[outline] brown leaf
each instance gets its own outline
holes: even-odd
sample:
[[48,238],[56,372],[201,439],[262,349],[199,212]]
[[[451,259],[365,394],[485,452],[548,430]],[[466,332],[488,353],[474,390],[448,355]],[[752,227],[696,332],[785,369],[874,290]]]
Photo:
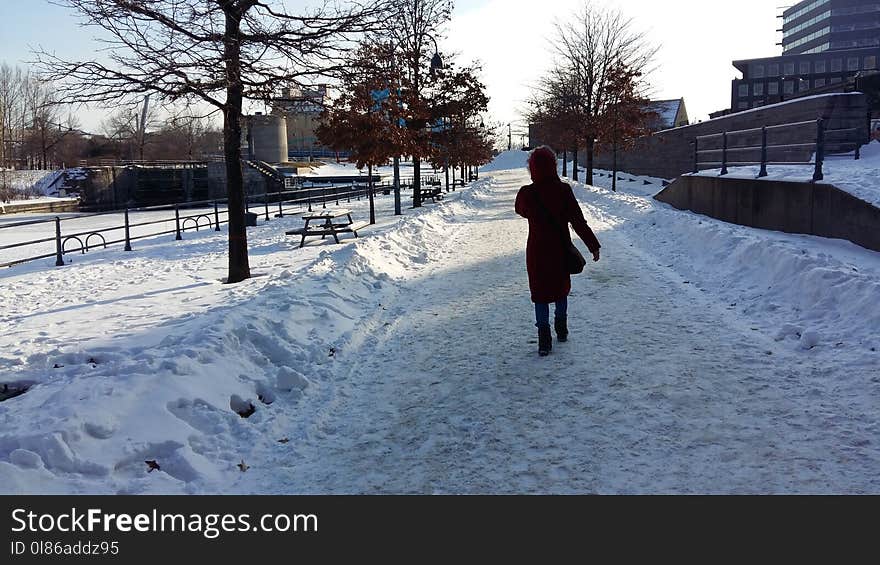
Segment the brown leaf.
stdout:
[[145,463],[148,467],[149,468],[148,473],[150,473],[154,470],[158,470],[157,471],[161,470],[160,466],[157,462],[156,460],[146,460]]
[[250,468],[242,459],[240,464],[237,465],[241,471],[241,472],[245,472]]
[[289,438],[285,438],[287,437],[280,439],[279,438],[278,443],[285,444],[289,443],[290,442]]

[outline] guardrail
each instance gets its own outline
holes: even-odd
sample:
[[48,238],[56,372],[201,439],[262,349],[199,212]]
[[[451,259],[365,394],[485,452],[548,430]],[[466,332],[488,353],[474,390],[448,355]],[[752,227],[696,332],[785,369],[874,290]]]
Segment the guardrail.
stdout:
[[[844,128],[830,129],[826,127],[825,120],[821,119],[740,130],[730,131],[714,134],[698,136],[694,139],[694,163],[693,172],[697,173],[704,169],[721,168],[720,175],[727,175],[729,166],[741,166],[760,165],[759,178],[768,176],[767,165],[814,165],[813,181],[824,179],[823,168],[825,157],[830,150],[839,153],[853,151],[855,160],[859,160],[861,143],[849,141],[837,141],[829,138],[859,131],[859,128]],[[800,143],[770,143],[770,136],[792,131],[802,127],[808,131],[800,137],[807,138],[815,133],[813,141]],[[787,153],[801,154],[809,148],[815,155],[814,161],[783,160]],[[720,140],[720,147],[707,149],[701,147],[710,140]],[[760,145],[750,140],[756,138],[760,133]],[[754,159],[748,159],[748,154],[760,156]],[[730,159],[731,154],[738,155],[734,160]],[[775,159],[770,153],[775,152]]]
[[[0,267],[9,267],[41,259],[54,258],[56,267],[65,265],[64,256],[74,253],[84,254],[97,247],[105,248],[115,245],[124,245],[124,251],[133,251],[132,242],[144,239],[173,234],[176,240],[182,240],[186,230],[198,231],[204,228],[221,231],[220,226],[229,222],[228,199],[216,199],[150,207],[132,208],[64,217],[0,224],[0,234],[7,230],[29,226],[47,225],[46,237],[8,244],[0,245],[0,251],[40,246],[54,242],[54,252],[40,252],[0,263]],[[274,212],[274,217],[280,218],[293,209],[313,211],[314,206],[326,208],[328,203],[371,197],[369,183],[353,183],[345,185],[332,185],[291,190],[284,190],[257,195],[245,195],[245,214],[257,216],[262,213],[267,221]],[[90,218],[109,217],[120,214],[122,218],[119,224],[95,229],[63,229],[75,221]],[[130,214],[163,211],[170,213],[160,218],[131,222]],[[389,194],[393,187],[390,183],[373,184],[372,196],[380,193]],[[172,222],[174,229],[146,230],[140,229]],[[143,232],[133,236],[132,231],[137,228]]]

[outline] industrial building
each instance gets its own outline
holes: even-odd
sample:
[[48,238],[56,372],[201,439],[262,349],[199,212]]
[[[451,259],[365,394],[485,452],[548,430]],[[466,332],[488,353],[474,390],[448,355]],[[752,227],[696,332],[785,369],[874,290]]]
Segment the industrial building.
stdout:
[[288,150],[291,160],[308,160],[315,157],[325,157],[331,155],[330,151],[320,143],[315,133],[321,115],[327,103],[328,89],[327,85],[317,85],[309,87],[294,87],[286,89],[281,96],[271,101],[273,116],[283,117],[286,121],[287,143]]

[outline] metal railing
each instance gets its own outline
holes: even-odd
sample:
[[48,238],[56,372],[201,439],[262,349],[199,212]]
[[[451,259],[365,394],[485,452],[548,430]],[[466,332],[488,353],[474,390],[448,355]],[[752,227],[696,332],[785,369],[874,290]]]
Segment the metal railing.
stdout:
[[[133,251],[132,243],[139,240],[173,234],[176,240],[182,240],[186,231],[206,228],[220,232],[220,226],[229,222],[228,199],[183,202],[169,205],[125,209],[63,217],[0,224],[0,235],[6,230],[31,226],[46,225],[46,237],[0,245],[0,252],[17,249],[36,248],[54,242],[54,252],[37,251],[31,255],[0,262],[0,267],[9,267],[42,259],[55,258],[55,266],[65,266],[64,256],[74,253],[84,254],[97,247],[105,249],[110,246],[123,245],[124,251]],[[294,209],[313,211],[315,206],[327,207],[328,203],[357,200],[370,197],[369,183],[351,183],[346,185],[333,185],[279,191],[245,197],[245,215],[250,214],[258,217],[261,213],[268,222],[272,214],[277,218],[282,218]],[[90,218],[111,217],[122,214],[120,223],[93,229],[64,229],[75,221]],[[169,215],[158,218],[132,222],[130,214],[164,211]],[[380,193],[389,194],[393,188],[391,182],[373,184],[373,197]],[[142,229],[173,222],[173,229]],[[131,234],[136,229],[143,233]]]
[[[820,119],[711,134],[696,137],[693,143],[694,147],[693,172],[698,174],[699,170],[720,168],[720,175],[728,175],[730,166],[742,166],[761,165],[757,178],[768,177],[767,165],[814,165],[813,181],[823,180],[824,176],[823,167],[826,155],[830,152],[843,153],[854,151],[854,159],[860,159],[861,142],[833,140],[834,136],[847,135],[858,132],[860,128],[844,128],[830,129],[826,127],[826,120]],[[801,137],[808,138],[814,134],[813,141],[798,143],[771,143],[770,137],[790,131],[800,129],[807,130]],[[813,161],[793,160],[784,160],[786,154],[802,155],[806,150],[815,155]],[[708,142],[715,140],[721,147],[703,148]],[[760,133],[760,143],[752,142]],[[749,159],[748,155],[758,155],[757,159]]]

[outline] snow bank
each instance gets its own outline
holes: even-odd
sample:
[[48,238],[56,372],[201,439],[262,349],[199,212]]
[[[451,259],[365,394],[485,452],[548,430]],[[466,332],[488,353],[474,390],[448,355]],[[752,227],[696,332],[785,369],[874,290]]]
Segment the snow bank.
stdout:
[[[377,331],[377,317],[398,293],[402,282],[419,276],[433,253],[441,253],[453,230],[455,217],[476,204],[461,192],[449,195],[443,205],[429,206],[402,219],[385,214],[383,225],[339,246],[316,243],[301,249],[283,231],[302,224],[296,215],[249,230],[253,279],[230,287],[218,281],[225,267],[225,233],[189,233],[183,242],[161,239],[142,241],[134,253],[117,251],[97,252],[56,271],[36,263],[20,271],[6,271],[0,305],[0,324],[10,329],[0,340],[0,372],[3,382],[31,383],[30,392],[0,404],[0,491],[11,493],[60,492],[83,493],[176,493],[223,492],[240,477],[239,461],[247,461],[254,450],[270,451],[283,445],[292,448],[320,427],[324,414],[336,404],[341,380],[356,378],[358,360],[350,356]],[[366,203],[350,203],[363,218]],[[156,461],[161,469],[151,470],[145,461]]]
[[578,193],[591,212],[641,246],[657,261],[677,273],[682,280],[717,298],[719,302],[753,322],[755,329],[804,352],[824,351],[832,362],[841,362],[849,355],[849,359],[875,359],[880,347],[880,306],[880,255],[849,242],[804,235],[794,235],[739,226],[690,212],[682,212],[651,198],[662,189],[660,180],[619,173],[617,194],[609,192],[611,181],[608,171],[599,171],[607,174],[594,180],[598,186],[588,187],[578,183]]
[[486,173],[505,170],[516,169],[523,169],[527,167],[527,162],[530,152],[521,150],[512,150],[502,152],[490,163],[480,168],[480,172]]

